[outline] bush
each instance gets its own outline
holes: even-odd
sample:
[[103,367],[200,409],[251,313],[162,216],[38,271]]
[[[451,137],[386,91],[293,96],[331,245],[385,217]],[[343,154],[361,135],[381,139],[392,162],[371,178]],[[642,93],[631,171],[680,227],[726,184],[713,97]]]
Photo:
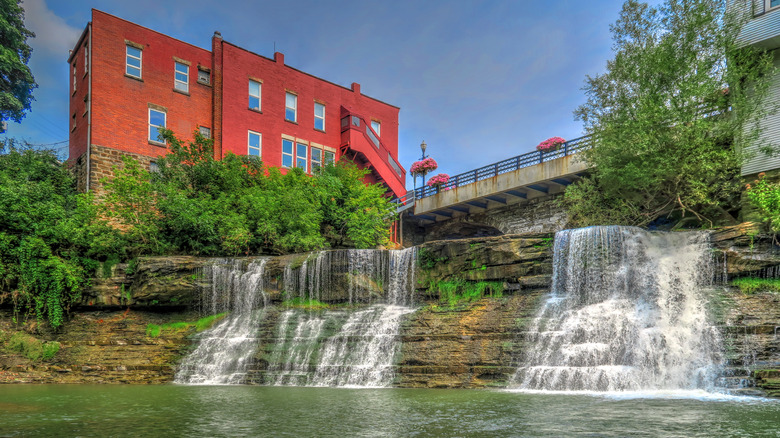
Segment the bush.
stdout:
[[121,223],[132,256],[144,253],[183,253],[199,255],[280,254],[343,246],[367,248],[386,243],[389,235],[389,222],[393,214],[393,207],[384,196],[385,189],[381,185],[365,184],[362,180],[367,172],[350,163],[342,162],[321,168],[312,176],[304,174],[300,169],[290,169],[283,175],[279,169],[267,167],[255,157],[229,155],[218,161],[213,158],[211,141],[196,133],[194,141],[185,145],[168,130],[164,134],[172,153],[158,160],[159,172],[153,175],[141,170],[132,158],[126,158],[124,168],[116,170],[117,177],[106,185],[107,194],[106,201],[107,211]]
[[11,302],[17,314],[25,317],[33,314],[40,320],[46,320],[54,329],[60,326],[70,305],[79,298],[81,290],[86,287],[102,261],[119,250],[120,244],[119,235],[101,217],[90,195],[77,194],[74,179],[52,151],[34,150],[7,139],[3,146],[7,153],[0,155],[0,215],[0,303]]

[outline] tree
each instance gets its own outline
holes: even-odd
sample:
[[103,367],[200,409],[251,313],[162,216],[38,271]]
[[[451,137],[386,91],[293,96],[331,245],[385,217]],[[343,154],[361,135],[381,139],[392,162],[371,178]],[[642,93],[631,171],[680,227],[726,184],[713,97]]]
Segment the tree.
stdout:
[[563,201],[576,225],[615,224],[646,225],[661,217],[696,221],[711,226],[714,222],[734,221],[741,184],[739,177],[740,151],[757,138],[759,118],[769,109],[762,106],[768,89],[767,77],[772,68],[770,54],[737,46],[736,37],[741,26],[740,18],[726,11],[725,2],[716,0],[668,0],[658,8],[630,0],[625,2],[617,22],[612,26],[614,59],[608,61],[605,73],[586,79],[587,101],[575,111],[576,118],[583,121],[587,132],[595,137],[595,147],[583,154],[593,169],[592,175],[569,187]]
[[24,11],[20,4],[22,0],[0,0],[0,121],[12,120],[19,122],[31,108],[32,92],[37,85],[27,64],[33,51],[27,43],[27,38],[34,37],[34,33],[24,27]]
[[105,206],[122,230],[126,248],[132,255],[173,252],[202,255],[276,254],[306,251],[332,247],[350,247],[367,248],[386,243],[389,233],[389,220],[393,214],[393,207],[384,195],[385,190],[381,185],[363,183],[366,172],[348,161],[326,166],[309,176],[299,168],[288,169],[284,175],[278,168],[268,167],[255,157],[229,154],[219,161],[213,158],[212,141],[195,132],[193,141],[183,142],[167,130],[162,133],[170,147],[170,153],[157,159],[158,171],[151,174],[142,170],[134,159],[126,157],[123,168],[115,170],[115,178],[106,184]]
[[33,150],[7,139],[0,149],[7,152],[0,155],[0,247],[0,304],[11,302],[17,312],[35,314],[39,320],[47,320],[54,329],[60,325],[69,306],[79,298],[81,290],[88,284],[99,263],[118,250],[115,233],[101,217],[89,194],[77,194],[75,182],[65,165],[59,162],[54,151]]

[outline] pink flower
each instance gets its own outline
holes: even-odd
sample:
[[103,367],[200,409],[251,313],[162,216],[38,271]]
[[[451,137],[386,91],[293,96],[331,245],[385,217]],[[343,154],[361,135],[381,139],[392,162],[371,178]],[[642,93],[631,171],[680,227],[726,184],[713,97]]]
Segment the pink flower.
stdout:
[[420,161],[414,162],[410,168],[410,174],[415,175],[424,174],[437,169],[438,165],[434,159],[430,157],[428,157]]
[[566,142],[566,140],[560,137],[552,137],[548,139],[541,142],[536,148],[539,151],[549,151],[554,150]]
[[450,177],[448,174],[444,174],[443,173],[432,176],[427,182],[426,185],[430,187],[439,186],[446,184],[449,181]]

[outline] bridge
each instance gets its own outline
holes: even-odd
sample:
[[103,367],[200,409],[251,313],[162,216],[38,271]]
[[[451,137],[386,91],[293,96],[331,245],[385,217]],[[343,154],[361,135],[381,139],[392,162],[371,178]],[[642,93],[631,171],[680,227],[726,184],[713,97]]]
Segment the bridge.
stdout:
[[410,191],[403,197],[396,200],[397,212],[409,211],[408,217],[422,224],[430,224],[473,213],[482,212],[564,192],[565,187],[582,177],[589,166],[576,154],[591,147],[593,142],[591,136],[584,136],[565,143],[556,150],[550,151],[535,151],[517,156],[451,177],[447,183],[439,187],[426,186]]

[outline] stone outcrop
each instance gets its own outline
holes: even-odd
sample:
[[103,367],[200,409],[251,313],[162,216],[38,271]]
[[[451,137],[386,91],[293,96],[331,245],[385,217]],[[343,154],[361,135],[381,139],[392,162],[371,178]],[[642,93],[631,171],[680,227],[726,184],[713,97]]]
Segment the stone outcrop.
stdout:
[[[429,241],[419,247],[415,301],[420,308],[404,322],[400,335],[402,345],[397,367],[397,385],[403,387],[504,387],[513,375],[517,360],[530,345],[525,345],[524,330],[535,314],[539,302],[551,285],[553,234],[536,234],[489,236],[468,239]],[[166,331],[158,337],[147,336],[146,325],[197,320],[198,288],[210,286],[200,269],[214,260],[194,257],[145,257],[130,265],[114,265],[111,277],[96,279],[59,333],[48,333],[40,327],[13,325],[8,311],[0,315],[0,338],[23,329],[45,340],[61,342],[62,347],[52,361],[29,361],[20,355],[0,351],[0,382],[68,382],[159,383],[171,381],[175,365],[191,346],[193,330]],[[732,379],[747,379],[774,396],[780,393],[780,342],[780,294],[766,290],[747,295],[733,287],[717,288],[712,304],[724,337]],[[717,268],[730,278],[743,276],[780,277],[780,254],[773,238],[761,234],[758,226],[750,223],[714,231],[712,237]],[[285,299],[282,289],[285,268],[312,259],[310,253],[269,258],[266,264],[266,291],[273,305],[258,331],[261,341],[250,381],[264,383],[264,372],[280,312],[279,303]],[[466,284],[485,282],[500,285],[500,294],[450,305],[439,300],[435,285],[443,282]],[[347,295],[330,297],[333,303],[343,302]]]

